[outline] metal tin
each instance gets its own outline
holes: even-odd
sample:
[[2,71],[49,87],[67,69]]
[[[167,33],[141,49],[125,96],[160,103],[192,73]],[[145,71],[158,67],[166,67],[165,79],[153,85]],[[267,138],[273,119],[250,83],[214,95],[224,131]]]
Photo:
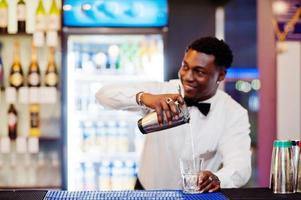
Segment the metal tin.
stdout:
[[285,194],[294,192],[294,168],[292,152],[292,145],[291,141],[285,140],[276,140],[273,144],[273,150],[271,163],[270,182],[270,188],[272,189],[273,193]]
[[187,108],[186,104],[182,105],[178,104],[178,102],[175,102],[178,108],[179,112],[178,119],[173,119],[170,124],[168,121],[167,123],[166,116],[163,116],[163,124],[161,127],[158,122],[157,114],[155,111],[150,113],[149,113],[142,118],[138,120],[138,126],[140,130],[143,134],[145,134],[153,132],[171,128],[177,126],[184,124],[189,122],[190,118],[189,112]]

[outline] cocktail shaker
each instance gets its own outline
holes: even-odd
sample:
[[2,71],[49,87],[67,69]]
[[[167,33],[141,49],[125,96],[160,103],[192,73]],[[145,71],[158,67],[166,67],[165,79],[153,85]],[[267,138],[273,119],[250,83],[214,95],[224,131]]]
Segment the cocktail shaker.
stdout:
[[189,112],[187,107],[185,103],[182,105],[181,105],[176,101],[175,103],[178,109],[178,117],[177,119],[173,119],[171,122],[167,122],[167,119],[165,115],[163,115],[163,124],[161,127],[158,122],[157,113],[154,111],[149,113],[142,118],[138,120],[138,126],[140,130],[143,134],[145,134],[170,128],[184,124],[189,122],[190,118]]
[[294,191],[294,176],[293,178],[294,173],[292,151],[292,145],[291,141],[285,140],[276,140],[273,144],[273,148],[271,164],[270,179],[270,187],[274,193],[286,194],[287,193],[293,193]]
[[297,192],[297,188],[298,172],[298,166],[300,150],[299,143],[301,143],[297,140],[293,140],[292,142],[291,140],[292,146],[292,152],[294,172],[294,192]]

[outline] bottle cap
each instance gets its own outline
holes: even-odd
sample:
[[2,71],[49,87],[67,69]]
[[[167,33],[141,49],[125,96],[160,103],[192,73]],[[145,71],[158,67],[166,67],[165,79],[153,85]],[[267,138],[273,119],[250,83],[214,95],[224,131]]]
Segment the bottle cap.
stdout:
[[293,146],[299,146],[299,140],[293,140],[291,141],[292,145]]
[[273,147],[287,148],[292,147],[292,142],[288,140],[275,140],[273,144]]

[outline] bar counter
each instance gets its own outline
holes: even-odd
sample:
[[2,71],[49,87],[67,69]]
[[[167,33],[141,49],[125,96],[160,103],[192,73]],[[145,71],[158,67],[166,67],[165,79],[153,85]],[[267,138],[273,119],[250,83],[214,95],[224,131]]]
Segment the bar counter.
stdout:
[[[159,198],[144,196],[143,198],[138,198],[130,197],[132,198],[127,198],[123,196],[114,198],[117,199],[191,199],[196,200],[200,199],[200,200],[204,199],[208,200],[215,199],[215,200],[219,199],[224,200],[222,199],[237,200],[281,200],[285,199],[292,200],[301,200],[301,193],[287,194],[273,194],[271,190],[267,188],[242,188],[240,189],[222,189],[220,192],[213,195],[206,194],[202,194],[190,195],[179,198],[175,198],[169,197],[165,198],[162,196]],[[78,198],[69,194],[70,195],[70,198],[63,195],[59,195],[54,198],[46,198],[46,193],[48,197],[49,194],[55,192],[59,194],[67,193],[64,191],[57,191],[35,190],[2,190],[0,193],[0,199],[11,200],[46,200],[50,199],[61,200],[59,199],[65,200],[70,199],[75,200],[79,199],[84,200],[90,200],[105,199],[103,198],[95,198],[95,194],[100,194],[103,192],[95,191],[85,192],[87,198]],[[144,191],[144,194],[154,194],[150,191]],[[163,191],[159,191],[162,193]]]

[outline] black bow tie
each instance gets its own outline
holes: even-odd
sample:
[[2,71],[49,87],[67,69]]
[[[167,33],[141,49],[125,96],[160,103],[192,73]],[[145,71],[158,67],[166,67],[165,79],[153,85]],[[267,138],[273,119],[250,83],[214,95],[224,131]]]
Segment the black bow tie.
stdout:
[[208,112],[209,114],[211,104],[209,103],[203,103],[195,102],[189,99],[185,98],[184,99],[184,100],[186,104],[189,108],[189,106],[194,106],[198,108],[200,112],[206,116],[207,116]]

